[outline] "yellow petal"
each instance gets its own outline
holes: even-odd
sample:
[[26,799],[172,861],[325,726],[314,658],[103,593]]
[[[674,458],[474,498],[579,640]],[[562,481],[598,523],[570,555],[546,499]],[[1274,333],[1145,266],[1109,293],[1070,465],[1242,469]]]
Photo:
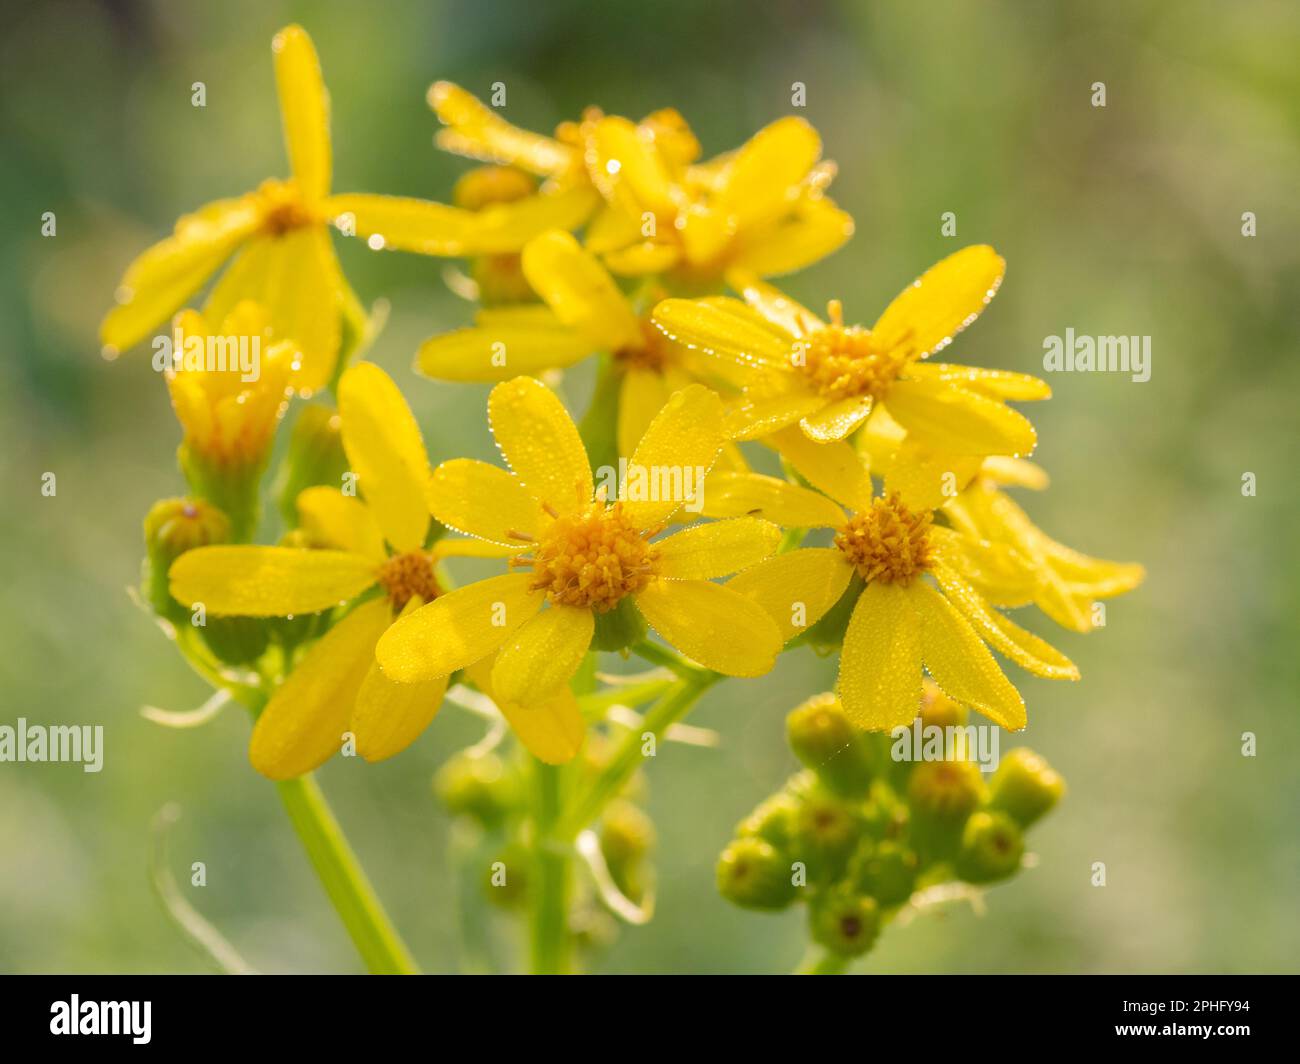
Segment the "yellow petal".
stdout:
[[777,624],[787,642],[816,623],[844,595],[854,571],[839,550],[832,548],[809,548],[795,550],[774,556],[746,570],[728,582],[726,586],[758,604]]
[[872,329],[877,342],[885,349],[906,348],[914,359],[924,358],[948,345],[956,334],[973,322],[997,291],[1005,271],[1005,261],[988,245],[973,245],[950,255],[932,267],[891,302]]
[[1032,490],[1043,491],[1050,485],[1050,477],[1042,467],[1029,460],[1014,458],[1007,456],[989,456],[984,459],[980,469],[981,477],[999,485],[1023,487]]
[[401,553],[416,550],[423,544],[429,521],[425,492],[431,472],[418,425],[399,389],[389,376],[375,364],[363,362],[351,366],[341,377],[338,390],[342,443],[365,500],[388,541]]
[[296,505],[302,527],[311,535],[336,548],[382,562],[386,555],[382,533],[367,506],[354,496],[345,496],[338,489],[321,486],[306,488],[297,496]]
[[641,347],[643,339],[638,318],[632,307],[603,266],[567,232],[551,231],[529,242],[522,251],[522,267],[529,284],[551,308],[561,321],[585,334],[606,351],[614,352],[627,347]]
[[800,426],[806,436],[818,443],[826,443],[843,440],[852,434],[867,420],[872,408],[872,396],[866,395],[837,400],[826,404],[801,419]]
[[658,553],[657,574],[667,579],[711,579],[740,571],[770,556],[780,543],[781,533],[777,526],[755,517],[741,516],[730,519],[695,525],[656,542],[655,547]]
[[668,299],[656,304],[651,319],[669,338],[687,347],[739,363],[789,368],[795,338],[766,320],[739,300],[720,297],[709,300]]
[[666,272],[678,264],[681,255],[678,245],[643,241],[629,247],[603,253],[603,260],[606,267],[616,276],[637,277]]
[[888,460],[884,486],[886,495],[897,492],[911,510],[937,509],[965,488],[979,471],[981,464],[981,457],[956,455],[935,451],[911,438],[905,438]]
[[594,617],[591,609],[552,605],[518,628],[498,652],[491,679],[494,696],[504,703],[525,704],[548,698],[569,682],[581,663],[590,645],[594,630]]
[[489,420],[494,437],[507,462],[530,495],[541,504],[560,514],[575,512],[590,502],[594,490],[589,461],[576,427],[558,397],[538,380],[528,377],[519,377],[495,386],[488,398]]
[[524,537],[537,538],[543,514],[536,501],[524,490],[517,477],[505,470],[487,463],[466,459],[454,459],[443,463],[434,470],[428,488],[429,508],[434,517],[448,528],[498,544],[519,548],[528,542]]
[[747,303],[775,326],[797,340],[822,327],[826,324],[815,314],[771,285],[756,279],[735,278],[739,281],[739,287]]
[[552,230],[572,230],[581,226],[601,202],[595,189],[583,184],[527,197],[511,202],[491,204],[476,212],[468,252],[487,255],[518,252],[532,240]]
[[385,675],[396,682],[409,683],[445,676],[496,651],[512,632],[540,610],[545,592],[529,590],[531,574],[508,574],[472,583],[441,596],[393,624],[380,641],[375,654]]
[[442,121],[457,137],[439,139],[442,146],[474,158],[517,166],[541,176],[560,176],[571,170],[577,163],[576,149],[552,138],[521,130],[502,119],[499,114],[453,83],[440,81],[430,87],[427,98],[430,106]]
[[922,691],[922,644],[921,619],[912,603],[911,588],[872,582],[865,588],[854,608],[842,646],[837,691],[846,714],[860,728],[873,731],[886,731],[911,722],[919,710]]
[[1045,381],[1031,375],[999,370],[940,363],[919,363],[908,366],[907,375],[917,379],[942,381],[951,383],[994,399],[1024,401],[1046,400],[1051,397],[1051,388]]
[[1040,588],[1042,568],[1008,544],[975,538],[966,532],[935,526],[930,533],[936,556],[968,582],[985,598],[1000,606],[1021,606],[1033,601]]
[[631,454],[654,418],[667,401],[670,394],[662,374],[633,365],[627,368],[620,383],[617,431],[617,442],[620,455],[625,456]]
[[590,177],[605,199],[633,214],[646,210],[669,215],[675,213],[676,206],[672,196],[671,177],[663,160],[649,137],[627,118],[609,115],[596,121],[587,146],[587,164]]
[[308,202],[315,202],[328,194],[331,178],[331,156],[328,95],[323,80],[319,59],[309,35],[299,25],[290,25],[276,34],[272,42],[276,79],[286,146],[292,171],[302,194]]
[[183,553],[169,569],[171,595],[186,605],[202,604],[208,614],[275,617],[312,613],[331,608],[354,597],[375,583],[376,562],[363,556],[340,551],[261,546],[207,546]]
[[512,556],[520,551],[522,545],[516,544],[507,546],[474,538],[444,537],[433,544],[429,553],[436,562],[445,558],[456,557],[483,558],[503,558]]
[[248,197],[214,202],[178,220],[173,234],[143,252],[127,268],[118,287],[119,305],[108,312],[101,326],[101,343],[117,351],[127,350],[167,320],[209,278],[258,225],[258,211]]
[[730,259],[731,268],[743,274],[751,274],[758,277],[770,277],[793,273],[817,262],[836,251],[853,235],[854,220],[826,197],[804,198],[791,216],[742,234],[735,243]]
[[848,509],[857,511],[869,507],[872,494],[871,480],[865,457],[843,442],[818,444],[810,440],[795,426],[771,435],[770,442],[797,473],[815,487]]
[[991,646],[1022,667],[1039,676],[1051,679],[1079,680],[1079,670],[1069,659],[1036,635],[1023,629],[987,605],[975,589],[958,575],[956,571],[944,565],[934,565],[931,571],[947,599]]
[[961,455],[983,455],[1002,454],[1016,456],[1030,454],[1036,444],[1036,434],[1031,423],[1016,411],[997,400],[941,382],[909,380],[895,382],[890,388],[885,400],[889,413],[922,443],[936,450]]
[[1027,718],[1023,700],[1007,678],[972,626],[945,597],[925,584],[916,583],[909,589],[914,606],[921,619],[923,654],[926,667],[936,683],[950,698],[977,710],[1008,730],[1017,730],[1026,726]]
[[374,659],[374,646],[390,620],[387,600],[376,600],[359,606],[330,629],[303,657],[260,714],[250,739],[249,756],[255,770],[275,780],[294,778],[317,768],[342,748],[345,733],[349,731],[356,699]]
[[380,247],[430,255],[459,256],[470,253],[475,212],[416,198],[365,194],[343,194],[330,197],[326,206],[330,218],[346,232],[349,227],[358,236],[373,239]]
[[826,401],[805,387],[791,375],[787,375],[789,384],[785,390],[770,394],[765,389],[760,392],[748,389],[742,398],[730,404],[727,410],[725,429],[729,439],[739,441],[759,439],[780,431],[822,408]]
[[400,684],[387,679],[372,656],[369,670],[356,698],[350,728],[356,738],[356,750],[367,762],[377,762],[403,751],[422,734],[440,709],[448,684],[447,676],[410,684]]
[[[673,394],[648,427],[630,459],[629,470],[646,469],[650,482],[691,484],[698,493],[704,478],[715,462],[724,440],[722,429],[722,404],[716,393],[702,385],[694,384]],[[637,528],[648,529],[666,522],[687,499],[683,497],[624,501],[624,511]]]
[[554,765],[566,763],[578,753],[585,737],[585,724],[573,692],[566,685],[541,702],[519,703],[497,701],[498,707],[517,736],[529,752],[543,762]]
[[815,129],[802,118],[788,116],[766,126],[741,147],[725,167],[717,195],[717,209],[725,216],[733,217],[737,226],[742,227],[768,220],[788,210],[795,192],[821,155],[821,140]]
[[748,515],[762,518],[787,528],[834,527],[843,524],[845,516],[841,508],[824,495],[777,478],[758,474],[715,469],[707,478],[705,485],[703,514],[714,518],[737,517]]
[[634,599],[646,621],[665,641],[704,667],[731,676],[760,676],[772,669],[783,642],[778,626],[758,604],[725,586],[702,580],[658,580],[637,594]]
[[483,322],[476,326],[457,330],[427,339],[418,350],[416,366],[419,371],[435,379],[460,382],[509,380],[521,374],[538,374],[547,370],[565,368],[594,353],[599,348],[589,337],[558,321],[547,308],[540,308],[546,314],[525,322]]

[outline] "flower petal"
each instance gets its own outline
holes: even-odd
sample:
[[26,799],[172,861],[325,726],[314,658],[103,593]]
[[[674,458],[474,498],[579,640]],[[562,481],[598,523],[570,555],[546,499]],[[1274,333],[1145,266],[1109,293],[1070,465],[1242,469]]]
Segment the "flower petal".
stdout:
[[635,595],[635,602],[650,626],[668,643],[704,667],[731,676],[760,676],[771,670],[783,642],[778,626],[759,605],[728,587],[702,580],[658,580]]
[[1031,375],[1007,371],[940,363],[914,363],[907,368],[907,375],[912,378],[948,382],[995,399],[1023,401],[1045,400],[1051,398],[1051,388],[1045,381]]
[[919,712],[922,692],[922,643],[920,618],[912,603],[912,588],[872,582],[865,588],[853,610],[842,646],[837,691],[846,714],[860,728],[872,731],[886,731],[911,722]]
[[786,642],[813,625],[844,595],[854,571],[840,550],[832,548],[806,548],[778,554],[747,569],[729,581],[726,586],[758,604],[776,622]]
[[702,490],[704,478],[715,462],[724,441],[722,430],[722,405],[718,395],[703,385],[693,384],[673,394],[648,427],[630,459],[629,471],[639,468],[647,471],[651,482],[683,484],[682,497],[624,501],[624,511],[638,529],[649,529],[667,521],[687,499],[685,488],[690,484],[697,493]]
[[588,336],[599,348],[612,352],[628,347],[640,346],[643,339],[638,319],[630,304],[603,266],[567,232],[551,231],[529,242],[523,249],[521,259],[523,272],[530,285],[552,309],[559,320]]
[[787,388],[770,395],[765,387],[762,391],[747,390],[741,399],[729,404],[726,415],[726,433],[731,440],[740,441],[759,439],[780,431],[822,408],[826,401],[791,375],[787,375]]
[[770,442],[797,473],[815,487],[849,510],[857,511],[869,507],[872,494],[871,482],[866,458],[844,442],[814,443],[795,426],[771,435]]
[[924,358],[948,345],[954,336],[971,324],[996,293],[1005,272],[1005,261],[988,245],[973,245],[958,251],[933,266],[891,302],[871,330],[878,343],[887,351],[904,346],[914,359]]
[[319,59],[310,37],[300,25],[290,25],[276,34],[272,42],[276,79],[286,146],[292,171],[302,194],[308,202],[315,202],[327,195],[330,187],[332,166],[329,121],[329,99],[323,80]]
[[778,478],[752,473],[716,469],[706,478],[703,513],[712,518],[738,517],[748,515],[765,519],[786,528],[833,527],[841,525],[845,518],[842,509],[824,495]]
[[390,613],[386,599],[363,603],[336,624],[310,648],[260,714],[250,739],[249,756],[255,770],[274,780],[290,779],[313,770],[341,749],[358,694],[373,663],[375,643],[388,624]]
[[482,322],[476,326],[452,331],[425,340],[417,352],[416,369],[434,379],[459,382],[508,380],[521,374],[536,374],[552,369],[566,368],[594,353],[598,348],[589,337],[561,323],[545,308],[546,317],[519,323]]
[[646,210],[670,216],[676,212],[670,174],[652,139],[634,123],[620,116],[608,115],[598,119],[592,129],[586,148],[586,161],[590,177],[605,199],[633,215]]
[[427,95],[428,104],[449,129],[439,132],[439,143],[444,149],[475,158],[516,166],[541,176],[561,176],[572,170],[578,164],[578,153],[574,148],[552,138],[522,130],[510,124],[464,89],[450,82],[440,81],[431,86]]
[[386,558],[383,535],[368,507],[356,497],[343,495],[338,489],[322,486],[314,486],[301,491],[295,500],[302,527],[310,534],[333,547],[380,562]]
[[1036,434],[1032,425],[1025,417],[1003,403],[968,390],[940,382],[917,380],[899,380],[891,386],[885,399],[889,414],[922,442],[933,449],[959,455],[1005,455],[1018,456],[1030,454],[1036,445]]
[[382,239],[380,247],[430,255],[457,256],[470,254],[472,247],[472,231],[476,217],[472,211],[411,197],[350,193],[331,196],[325,205],[330,218],[346,232],[351,229],[358,237]]
[[566,763],[574,757],[582,747],[585,736],[585,723],[573,693],[566,685],[539,702],[519,703],[497,701],[498,707],[517,736],[530,753],[545,763],[555,765]]
[[821,155],[821,140],[815,129],[803,118],[788,116],[770,123],[747,141],[725,165],[716,194],[716,209],[740,228],[769,220],[789,210],[792,192],[799,187]]
[[393,380],[374,363],[360,362],[345,371],[338,385],[338,402],[342,423],[341,433],[344,449],[363,496],[390,544],[401,553],[416,550],[423,544],[429,519],[425,493],[431,471],[419,428],[410,409]]
[[821,260],[840,248],[854,234],[853,218],[824,196],[804,198],[791,216],[749,232],[742,233],[731,253],[731,268],[739,273],[763,277],[778,276],[795,272]]
[[632,364],[626,369],[620,382],[617,433],[618,453],[623,456],[632,454],[636,446],[657,414],[668,400],[670,393],[662,374]]
[[829,403],[802,418],[800,426],[806,436],[819,444],[844,440],[860,427],[870,415],[873,401],[870,395],[842,398]]
[[957,455],[936,451],[907,436],[896,448],[885,464],[884,490],[886,495],[897,492],[912,510],[936,509],[957,495],[980,472],[981,456]]
[[739,516],[734,518],[695,525],[654,543],[658,553],[657,574],[668,579],[710,579],[735,573],[768,558],[778,547],[781,537],[780,529],[775,525],[755,517]]
[[487,463],[468,459],[454,459],[443,463],[434,470],[428,486],[429,509],[437,520],[449,528],[493,543],[519,548],[527,544],[526,536],[535,539],[541,526],[542,512],[536,501],[524,490],[517,477],[505,470]]
[[805,336],[816,329],[825,327],[825,323],[815,314],[771,285],[756,279],[735,278],[740,281],[740,289],[747,303],[779,329],[797,339]]
[[448,684],[448,677],[444,676],[409,684],[396,683],[386,677],[372,657],[369,670],[357,694],[349,728],[355,735],[357,752],[368,762],[381,761],[404,750],[422,734],[440,710]]
[[488,408],[491,429],[503,456],[530,495],[539,503],[561,514],[574,512],[591,502],[594,489],[588,456],[577,429],[559,398],[538,380],[528,377],[518,377],[494,387],[489,397]]
[[173,234],[145,250],[127,267],[118,288],[120,302],[105,317],[100,330],[102,343],[115,351],[124,351],[145,337],[177,311],[256,229],[259,220],[257,210],[250,198],[218,200],[178,219]]
[[1024,701],[1005,675],[972,626],[945,597],[925,584],[917,583],[911,588],[913,605],[921,619],[923,655],[926,668],[939,687],[952,699],[977,710],[1008,730],[1019,730],[1027,724]]
[[758,364],[784,368],[790,368],[794,338],[765,319],[741,301],[726,297],[710,299],[668,299],[657,304],[652,313],[653,323],[671,339],[687,347],[742,364]]
[[594,631],[594,617],[591,609],[553,605],[533,617],[514,632],[497,654],[491,681],[494,695],[504,703],[527,704],[547,698],[566,685],[577,670],[589,648]]
[[227,545],[196,548],[179,556],[169,570],[171,595],[186,605],[202,604],[208,614],[268,617],[282,617],[330,609],[353,598],[375,583],[376,562],[366,556],[340,551],[263,546]]
[[409,683],[445,676],[494,652],[521,625],[541,609],[545,592],[529,590],[532,575],[513,573],[478,581],[443,595],[395,622],[379,642],[375,655],[385,675],[396,682]]

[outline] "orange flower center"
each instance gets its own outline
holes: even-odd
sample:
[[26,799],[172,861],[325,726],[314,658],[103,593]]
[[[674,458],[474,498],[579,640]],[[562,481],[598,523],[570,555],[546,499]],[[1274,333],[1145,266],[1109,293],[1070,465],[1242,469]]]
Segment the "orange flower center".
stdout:
[[387,593],[395,611],[400,611],[411,598],[418,595],[425,603],[432,601],[440,592],[435,575],[431,557],[426,552],[417,551],[391,557],[381,565],[376,578],[377,582]]
[[829,304],[830,324],[814,331],[796,343],[792,353],[792,361],[807,377],[819,394],[831,401],[870,394],[877,399],[883,396],[908,361],[907,347],[879,348],[869,330],[856,326],[844,326],[840,302],[836,299]]
[[579,512],[558,517],[543,532],[531,557],[514,559],[514,564],[531,565],[535,576],[530,588],[544,590],[552,603],[593,609],[599,613],[610,611],[626,596],[644,589],[653,578],[659,551],[647,539],[652,533],[635,528],[624,514],[621,502],[609,505],[597,500]]
[[843,552],[865,580],[906,585],[930,566],[932,560],[929,532],[933,517],[930,511],[915,512],[908,510],[902,503],[899,494],[895,493],[886,498],[874,498],[870,509],[853,514],[845,526],[835,536],[834,543]]
[[261,183],[255,194],[261,214],[263,230],[271,235],[280,236],[294,229],[314,224],[316,218],[304,203],[294,180],[284,181],[269,179]]

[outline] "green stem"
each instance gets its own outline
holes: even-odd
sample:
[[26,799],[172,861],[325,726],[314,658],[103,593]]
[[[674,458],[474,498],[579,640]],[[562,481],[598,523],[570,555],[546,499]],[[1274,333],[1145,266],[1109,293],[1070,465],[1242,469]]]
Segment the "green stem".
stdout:
[[850,966],[851,958],[825,950],[814,949],[810,950],[795,970],[794,974],[801,975],[836,975],[845,974]]
[[324,888],[370,972],[377,974],[416,974],[419,969],[392,925],[314,778],[310,774],[277,783],[278,791],[292,823]]
[[554,831],[561,808],[561,769],[535,761],[535,835],[532,883],[528,884],[532,903],[530,915],[530,970],[535,974],[567,974],[570,969],[567,917],[570,864],[566,847],[555,838]]

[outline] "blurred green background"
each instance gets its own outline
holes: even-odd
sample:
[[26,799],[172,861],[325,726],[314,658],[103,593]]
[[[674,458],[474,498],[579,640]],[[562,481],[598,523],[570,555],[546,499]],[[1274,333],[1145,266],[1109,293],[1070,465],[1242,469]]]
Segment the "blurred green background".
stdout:
[[[138,576],[141,519],[153,499],[181,491],[169,401],[145,354],[102,362],[95,333],[124,265],[186,210],[285,172],[268,43],[279,25],[300,20],[315,38],[332,96],[336,188],[444,198],[466,163],[434,151],[425,87],[443,77],[482,93],[505,81],[511,120],[544,130],[590,103],[631,116],[670,104],[683,110],[712,154],[790,110],[792,82],[807,84],[807,110],[841,172],[833,193],[859,224],[851,245],[788,284],[812,305],[840,295],[850,318],[867,319],[928,264],[965,243],[992,242],[1010,262],[1002,293],[955,349],[963,362],[1040,372],[1043,337],[1064,332],[1153,336],[1152,377],[1141,385],[1120,374],[1053,375],[1054,400],[1032,410],[1053,490],[1024,502],[1045,529],[1085,551],[1148,565],[1148,584],[1110,606],[1108,627],[1088,637],[1051,633],[1085,673],[1080,685],[1049,684],[1013,670],[1031,708],[1028,741],[1068,777],[1067,802],[1029,836],[1041,864],[990,895],[985,919],[961,909],[887,932],[865,968],[875,971],[1294,971],[1300,958],[1296,566],[1300,239],[1300,11],[1293,2],[867,3],[274,3],[112,3],[7,4],[0,39],[3,354],[0,358],[0,719],[105,725],[106,769],[90,776],[74,765],[0,764],[0,971],[205,971],[206,965],[167,922],[148,885],[149,819],[168,801],[184,808],[171,842],[177,876],[204,860],[209,886],[189,895],[258,969],[358,971],[357,958],[310,871],[272,789],[246,763],[247,719],[233,709],[202,730],[166,731],[138,716],[141,703],[188,709],[207,694],[126,593]],[[598,971],[787,971],[803,952],[802,910],[768,918],[731,909],[714,892],[712,867],[735,822],[792,770],[782,717],[800,698],[833,683],[833,664],[804,650],[785,657],[772,677],[715,688],[692,719],[723,733],[720,750],[667,747],[650,769],[651,807],[660,831],[660,907],[651,927],[627,931],[593,963]],[[450,752],[478,738],[479,725],[450,708],[412,750],[380,767],[337,758],[319,775],[393,916],[426,969],[453,970],[461,959],[445,819],[430,795],[429,777]],[[419,340],[468,319],[468,308],[444,289],[441,260],[371,253],[353,241],[340,254],[363,299],[391,299],[390,323],[372,354],[407,390],[434,458],[489,454],[482,388],[434,384],[409,370]],[[942,212],[958,215],[957,239],[940,236]],[[206,82],[207,108],[190,106],[192,82]],[[1092,862],[1106,862],[1108,886],[1090,885]],[[1256,212],[1258,236],[1242,237],[1242,212]],[[1244,731],[1258,736],[1258,757],[1240,755]],[[44,211],[56,212],[57,237],[40,236]],[[57,497],[40,495],[44,471],[57,473]],[[1258,496],[1242,497],[1242,473],[1257,474]],[[500,958],[510,965],[510,926],[501,925]],[[1089,105],[1096,81],[1106,83],[1107,107]]]

